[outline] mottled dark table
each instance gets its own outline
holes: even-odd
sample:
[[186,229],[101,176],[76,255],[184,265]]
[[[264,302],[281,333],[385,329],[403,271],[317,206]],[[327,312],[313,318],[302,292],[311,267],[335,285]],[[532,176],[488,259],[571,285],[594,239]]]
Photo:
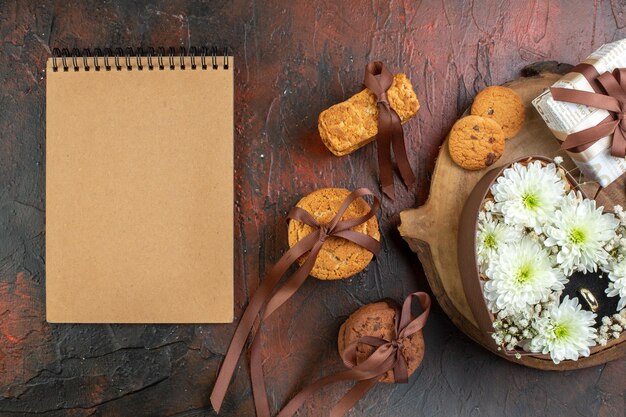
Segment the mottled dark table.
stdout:
[[[49,325],[44,321],[45,123],[45,61],[53,47],[228,45],[236,56],[236,314],[238,318],[266,269],[286,248],[285,213],[302,195],[323,186],[376,187],[375,146],[369,146],[339,160],[324,148],[315,132],[319,111],[359,91],[365,62],[380,58],[393,68],[407,72],[423,104],[418,117],[406,125],[411,157],[418,174],[416,193],[402,191],[396,203],[385,203],[381,217],[384,250],[365,272],[342,283],[311,280],[267,324],[264,348],[269,357],[265,364],[272,407],[278,407],[306,382],[342,367],[336,351],[336,333],[343,320],[359,306],[388,296],[400,301],[408,292],[427,288],[421,266],[397,233],[398,211],[425,202],[429,192],[429,177],[445,133],[482,87],[516,78],[523,65],[546,59],[576,63],[602,44],[626,36],[626,4],[621,0],[584,1],[370,1],[160,1],[145,5],[132,1],[2,1],[0,5],[0,416],[59,415],[194,416],[212,415],[207,398],[234,325],[195,326]],[[422,367],[407,385],[377,386],[351,414],[373,416],[623,416],[626,399],[626,360],[567,374],[538,372],[500,360],[465,338],[435,306],[426,330],[427,352]],[[253,414],[246,360],[242,360],[224,407],[224,416],[244,416]],[[337,385],[316,396],[300,414],[322,416],[347,386]]]

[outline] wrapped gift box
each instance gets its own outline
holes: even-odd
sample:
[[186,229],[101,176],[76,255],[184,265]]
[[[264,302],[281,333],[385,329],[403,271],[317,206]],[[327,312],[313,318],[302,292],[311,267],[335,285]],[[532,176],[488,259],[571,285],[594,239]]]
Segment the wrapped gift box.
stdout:
[[[564,141],[568,135],[597,125],[610,115],[608,111],[584,105],[555,100],[548,90],[533,100],[533,104],[552,132],[560,141]],[[626,39],[603,45],[553,85],[553,87],[572,89],[590,92],[598,92],[598,87],[593,85],[595,75],[601,74],[612,71],[617,68],[626,68]],[[607,187],[626,173],[626,159],[612,156],[610,149],[613,135],[601,138],[591,145],[567,152],[586,178],[597,182],[603,187]]]

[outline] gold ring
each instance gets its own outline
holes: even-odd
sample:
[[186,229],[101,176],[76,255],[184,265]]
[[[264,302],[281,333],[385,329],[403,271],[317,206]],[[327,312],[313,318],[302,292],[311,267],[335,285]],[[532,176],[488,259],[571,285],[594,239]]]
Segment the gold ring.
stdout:
[[597,300],[593,294],[589,289],[583,287],[578,290],[578,291],[581,296],[589,306],[592,312],[597,312],[598,308],[599,308],[599,304]]

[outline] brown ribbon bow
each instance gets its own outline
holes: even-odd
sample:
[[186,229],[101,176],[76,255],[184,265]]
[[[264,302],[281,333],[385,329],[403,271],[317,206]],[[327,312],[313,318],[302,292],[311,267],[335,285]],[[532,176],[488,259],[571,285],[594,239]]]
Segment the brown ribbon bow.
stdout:
[[[609,115],[596,126],[573,133],[567,136],[561,147],[562,149],[580,151],[584,150],[600,139],[612,134],[611,155],[618,157],[626,157],[626,69],[616,69],[612,72],[606,72],[592,79],[593,71],[589,70],[588,66],[584,66],[580,71],[588,80],[596,92],[591,92],[560,88],[551,88],[551,92],[555,100],[585,105],[609,111]],[[578,65],[572,70],[577,72]]]
[[[305,388],[295,396],[291,400],[280,412],[277,417],[286,417],[294,415],[309,396],[324,386],[341,381],[352,380],[357,382],[341,399],[331,410],[330,417],[337,417],[343,416],[388,371],[393,369],[395,383],[406,383],[408,379],[407,361],[402,352],[403,341],[423,328],[428,318],[431,303],[429,295],[420,291],[407,296],[400,311],[396,306],[395,323],[395,337],[391,340],[386,340],[378,337],[366,336],[360,338],[347,346],[342,354],[343,361],[349,370],[333,374],[320,379]],[[377,349],[363,362],[357,363],[357,348],[358,344],[367,344]],[[413,319],[411,313],[412,300],[418,298],[423,312],[417,317]]]
[[415,183],[415,177],[409,162],[405,146],[403,130],[400,117],[390,105],[386,93],[393,83],[393,74],[386,69],[381,61],[375,61],[367,64],[365,70],[364,85],[375,94],[379,111],[378,124],[377,146],[380,182],[384,193],[391,199],[395,198],[393,175],[393,166],[391,156],[391,147],[403,182],[408,189]]
[[[287,217],[315,228],[312,232],[289,249],[270,270],[250,301],[236,329],[218,375],[210,399],[213,407],[218,414],[234,371],[247,339],[251,333],[255,322],[259,320],[259,325],[294,294],[307,278],[326,239],[331,236],[338,237],[351,241],[375,254],[380,251],[380,242],[368,235],[350,229],[364,223],[374,216],[380,205],[379,201],[369,189],[361,188],[352,192],[342,203],[335,217],[328,224],[319,224],[310,213],[299,207],[292,208]],[[254,401],[258,417],[266,417],[270,415],[262,369],[261,348],[257,331],[252,339],[250,364]],[[357,199],[367,195],[373,196],[373,201],[368,212],[360,217],[342,220],[343,216],[350,205]],[[278,288],[281,278],[296,261],[308,252],[309,253],[305,262]]]

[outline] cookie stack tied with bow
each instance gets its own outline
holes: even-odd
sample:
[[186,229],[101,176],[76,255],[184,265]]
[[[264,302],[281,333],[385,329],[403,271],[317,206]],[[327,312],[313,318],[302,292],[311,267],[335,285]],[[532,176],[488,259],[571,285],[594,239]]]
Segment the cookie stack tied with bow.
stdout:
[[603,45],[532,102],[535,107],[553,133],[562,143],[561,148],[567,150],[568,154],[587,179],[598,182],[604,188],[604,192],[614,201],[624,201],[626,194],[624,190],[626,177],[626,38],[612,43]]
[[415,184],[415,176],[411,167],[407,154],[402,125],[417,114],[420,105],[409,79],[402,72],[394,76],[379,60],[366,65],[364,80],[365,89],[347,100],[332,106],[319,115],[318,127],[321,139],[328,149],[336,156],[344,156],[369,143],[376,139],[377,147],[380,183],[384,194],[393,200],[395,196],[393,173],[392,150],[401,179],[408,189]]
[[[377,383],[406,383],[421,363],[424,353],[424,343],[422,331],[428,317],[431,302],[427,293],[417,292],[408,296],[401,307],[391,300],[365,305],[350,316],[340,328],[338,342],[339,352],[348,370],[329,375],[311,384],[295,395],[279,413],[277,417],[289,417],[295,414],[308,398],[324,386],[343,381],[355,381],[354,386],[331,408],[330,417],[341,417],[350,409]],[[422,313],[415,317],[411,313],[413,299],[418,299]]]

